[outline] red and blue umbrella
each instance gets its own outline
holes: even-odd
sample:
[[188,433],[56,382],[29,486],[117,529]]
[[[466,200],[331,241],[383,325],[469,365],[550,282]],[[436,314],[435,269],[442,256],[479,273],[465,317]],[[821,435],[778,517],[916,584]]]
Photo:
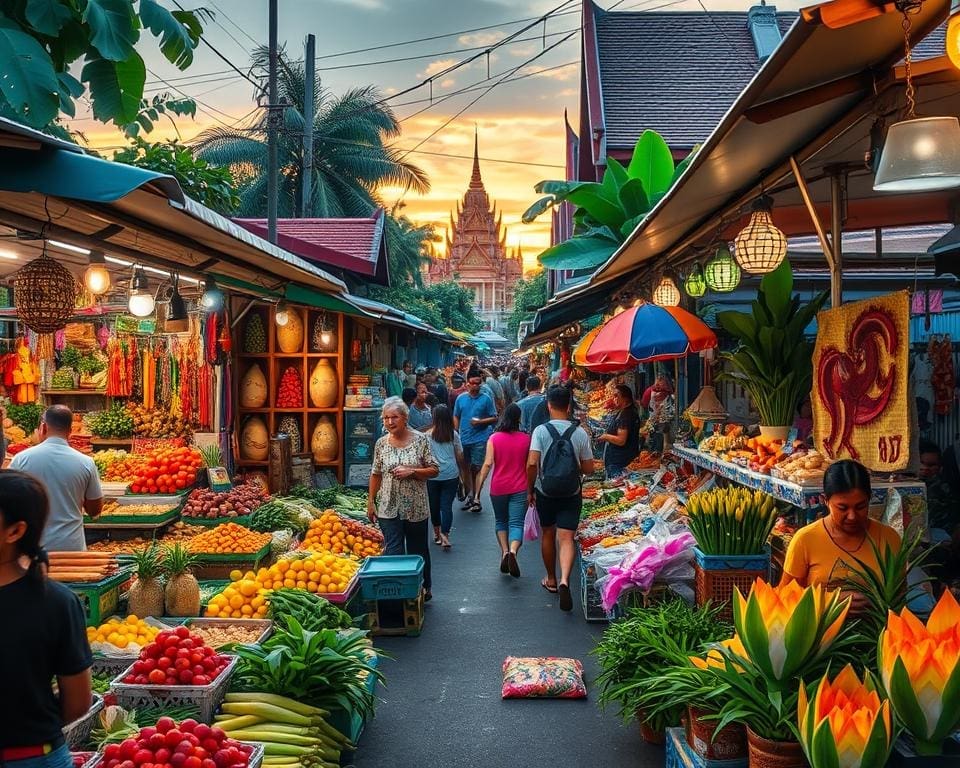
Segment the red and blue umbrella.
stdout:
[[716,334],[694,315],[678,307],[643,303],[621,312],[599,327],[589,332],[573,352],[573,362],[594,371],[610,372],[632,368],[641,363],[674,359],[715,347],[717,343]]

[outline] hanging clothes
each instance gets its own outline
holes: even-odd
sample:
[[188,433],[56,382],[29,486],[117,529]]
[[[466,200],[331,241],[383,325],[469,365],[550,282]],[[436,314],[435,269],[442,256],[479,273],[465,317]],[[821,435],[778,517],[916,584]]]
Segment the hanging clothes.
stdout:
[[952,342],[948,334],[941,337],[931,337],[929,344],[930,359],[933,367],[932,382],[934,393],[934,411],[941,416],[949,414],[953,406],[955,379]]

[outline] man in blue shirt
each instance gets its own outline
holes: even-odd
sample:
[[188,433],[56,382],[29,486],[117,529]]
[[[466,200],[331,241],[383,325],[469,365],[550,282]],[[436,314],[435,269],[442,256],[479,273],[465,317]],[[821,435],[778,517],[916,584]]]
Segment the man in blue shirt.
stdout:
[[521,411],[520,430],[528,434],[531,434],[535,425],[531,424],[533,415],[538,406],[545,400],[540,379],[535,375],[527,376],[526,385],[527,395],[523,399],[519,400],[518,405]]
[[468,495],[462,508],[477,512],[482,509],[478,498],[474,499],[474,489],[476,485],[476,478],[484,461],[487,441],[497,420],[497,411],[493,400],[480,390],[483,379],[481,372],[475,368],[468,372],[467,391],[459,395],[454,405],[453,416],[455,430],[459,432],[465,460],[470,464],[469,481],[471,486],[466,489]]

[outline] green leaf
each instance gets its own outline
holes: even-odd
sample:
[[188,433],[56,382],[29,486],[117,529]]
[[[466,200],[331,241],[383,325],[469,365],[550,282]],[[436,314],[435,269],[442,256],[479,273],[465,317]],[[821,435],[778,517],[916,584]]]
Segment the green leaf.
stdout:
[[35,30],[41,34],[52,37],[56,36],[67,21],[71,19],[73,14],[69,6],[64,4],[58,0],[27,0],[24,12],[26,19]]
[[765,274],[761,280],[760,291],[772,316],[778,324],[784,321],[792,297],[793,285],[793,278],[791,266],[786,258],[776,269],[769,273]]
[[90,42],[103,59],[116,62],[124,62],[135,54],[134,45],[138,39],[137,18],[130,0],[87,0],[87,4],[82,16],[83,22],[90,27]]
[[825,718],[815,730],[808,756],[811,764],[820,768],[840,768],[838,751],[830,725],[829,719]]
[[674,172],[672,181],[675,182],[680,177],[695,158],[698,153],[700,148],[703,145],[697,144],[691,151],[676,167]]
[[608,226],[615,230],[619,230],[626,218],[615,193],[611,193],[600,184],[589,183],[580,185],[566,194],[566,200],[583,209],[603,225]]
[[60,101],[60,88],[53,65],[47,53],[37,40],[25,32],[12,20],[0,16],[0,92],[12,109],[22,121],[33,127],[39,128],[44,126],[56,117]]
[[717,313],[717,321],[726,332],[733,336],[741,342],[755,345],[757,341],[757,330],[756,325],[752,317],[743,313],[732,311]]
[[618,197],[626,217],[632,221],[638,218],[642,219],[649,210],[650,206],[642,184],[639,179],[630,179],[619,189]]
[[813,591],[807,590],[797,605],[785,629],[784,640],[786,655],[783,678],[803,673],[802,665],[808,657],[817,639],[818,623],[815,611]]
[[624,223],[620,229],[620,233],[621,237],[624,241],[631,236],[634,231],[646,217],[647,213],[643,213],[634,217],[630,218]]
[[60,103],[60,111],[72,117],[75,115],[75,105],[74,100],[82,95],[84,91],[83,85],[74,77],[68,72],[58,72],[56,75],[59,87],[58,91]]
[[140,0],[140,17],[144,26],[150,30],[153,35],[160,38],[160,50],[170,62],[183,71],[193,62],[193,52],[199,42],[202,30],[197,19],[189,13],[189,17],[195,22],[195,26],[188,26],[182,22],[169,11],[154,0]]
[[530,206],[522,215],[521,219],[523,223],[531,223],[543,213],[552,208],[556,203],[556,199],[551,195],[539,199]]
[[889,684],[889,691],[890,699],[898,717],[913,736],[922,740],[927,740],[928,736],[926,718],[914,692],[907,672],[902,659],[898,656],[895,660]]
[[135,120],[139,112],[146,72],[144,62],[136,52],[126,61],[113,62],[102,58],[95,58],[86,62],[81,73],[81,80],[88,83],[92,97],[94,117],[104,122],[112,121],[119,125],[124,125]]
[[612,157],[608,156],[606,163],[606,169],[604,175],[604,181],[605,183],[608,175],[616,182],[616,187],[619,191],[630,179],[628,172],[621,163]]
[[619,246],[618,242],[605,237],[583,235],[577,236],[549,248],[542,252],[538,258],[542,266],[547,269],[564,270],[574,270],[592,268],[599,266],[609,259]]
[[628,168],[628,173],[631,178],[640,180],[648,197],[662,196],[672,184],[674,171],[674,161],[669,148],[663,138],[654,131],[647,130],[642,134],[635,147],[632,159]]

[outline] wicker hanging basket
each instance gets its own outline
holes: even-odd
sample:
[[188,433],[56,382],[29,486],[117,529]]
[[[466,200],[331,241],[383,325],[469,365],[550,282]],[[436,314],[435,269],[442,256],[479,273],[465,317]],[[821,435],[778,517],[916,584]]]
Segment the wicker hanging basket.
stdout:
[[51,333],[64,327],[75,312],[77,293],[76,279],[65,267],[44,253],[26,265],[14,275],[14,302],[18,312],[19,319],[29,328],[37,333]]

